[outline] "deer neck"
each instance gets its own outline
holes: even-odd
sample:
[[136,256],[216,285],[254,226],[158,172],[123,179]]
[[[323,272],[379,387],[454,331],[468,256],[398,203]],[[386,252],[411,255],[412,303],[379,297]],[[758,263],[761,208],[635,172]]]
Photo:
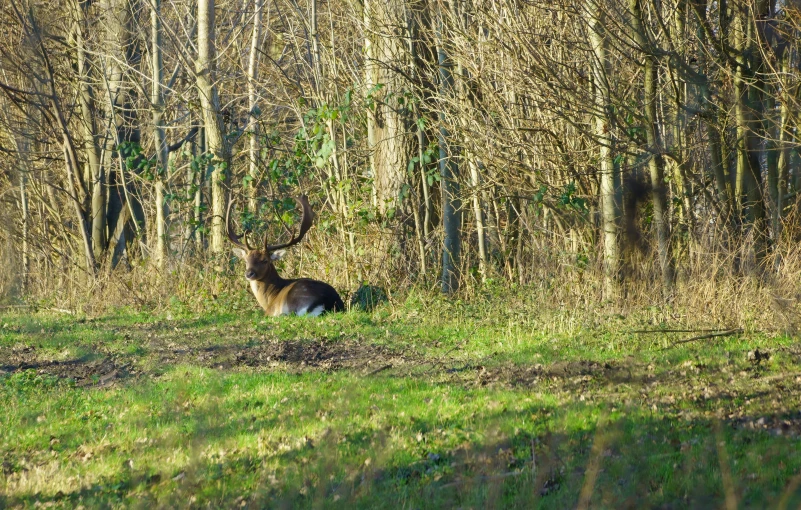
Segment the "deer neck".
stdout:
[[277,275],[277,273],[273,273],[260,280],[254,280],[250,281],[250,287],[259,304],[265,311],[268,315],[281,315],[283,311],[275,308],[278,304],[276,299],[281,291],[290,282]]

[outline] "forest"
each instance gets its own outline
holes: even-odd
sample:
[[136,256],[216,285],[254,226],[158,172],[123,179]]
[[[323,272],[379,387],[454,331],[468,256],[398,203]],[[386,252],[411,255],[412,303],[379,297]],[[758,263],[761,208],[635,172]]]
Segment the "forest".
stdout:
[[[801,463],[789,454],[800,430],[801,347],[801,3],[771,0],[8,0],[0,4],[0,305],[0,401],[9,411],[0,423],[10,433],[0,440],[0,506],[141,504],[239,507],[372,507],[390,497],[401,507],[608,507],[627,500],[632,507],[783,507],[801,502]],[[341,296],[347,311],[318,318],[263,316],[230,241],[276,246],[309,232],[275,267],[284,278],[312,278],[329,283]],[[310,231],[296,203],[304,195],[314,216]]]
[[227,288],[208,273],[227,273],[224,207],[233,199],[238,222],[257,236],[282,237],[297,223],[292,196],[309,194],[317,218],[303,267],[311,275],[325,275],[348,294],[364,283],[399,290],[413,286],[474,292],[486,283],[550,286],[561,280],[576,281],[575,294],[648,303],[657,287],[663,297],[726,299],[742,276],[771,287],[778,300],[797,300],[799,219],[797,192],[801,179],[797,118],[799,87],[795,6],[766,2],[585,2],[581,3],[491,2],[271,3],[147,2],[121,1],[60,3],[10,2],[3,9],[0,208],[3,214],[3,296],[53,299],[78,308],[100,297],[104,303],[139,304],[180,292],[176,282],[197,281],[212,294]]

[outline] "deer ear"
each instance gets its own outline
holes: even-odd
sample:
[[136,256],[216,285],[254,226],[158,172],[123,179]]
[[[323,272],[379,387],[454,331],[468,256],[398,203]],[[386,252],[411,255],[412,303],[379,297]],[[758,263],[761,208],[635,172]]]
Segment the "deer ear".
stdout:
[[243,249],[239,248],[233,248],[232,251],[235,256],[243,260],[245,260],[247,255],[245,251]]
[[279,260],[286,254],[286,250],[278,250],[276,251],[271,253],[270,258],[271,256],[271,260]]

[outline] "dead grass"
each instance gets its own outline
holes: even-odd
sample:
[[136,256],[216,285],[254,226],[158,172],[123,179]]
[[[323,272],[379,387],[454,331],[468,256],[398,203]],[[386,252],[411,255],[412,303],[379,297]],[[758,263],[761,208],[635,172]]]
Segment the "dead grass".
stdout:
[[[669,297],[662,294],[655,258],[641,252],[627,255],[618,297],[604,300],[601,275],[597,263],[576,264],[576,254],[552,245],[526,262],[523,286],[509,280],[509,276],[490,272],[488,280],[482,284],[466,266],[464,283],[456,299],[491,304],[500,297],[506,306],[553,318],[547,327],[555,333],[568,331],[580,325],[604,322],[616,314],[627,316],[634,313],[645,316],[655,326],[670,324],[694,328],[732,328],[794,335],[801,327],[801,246],[788,234],[776,247],[764,270],[757,271],[747,261],[747,240],[729,252],[699,244],[684,248],[685,256],[678,268],[676,285]],[[163,271],[143,261],[126,270],[103,271],[96,281],[88,283],[81,269],[68,263],[57,268],[45,260],[37,260],[24,302],[42,307],[65,309],[96,317],[118,308],[153,311],[178,310],[194,313],[216,310],[251,310],[256,308],[236,260],[227,253],[216,259],[188,254],[181,260],[173,259]],[[391,302],[401,304],[410,293],[437,293],[436,274],[419,275],[413,261],[395,248],[384,254],[359,251],[358,257],[351,250],[348,240],[313,231],[308,241],[290,253],[278,270],[287,277],[310,277],[331,282],[348,302],[349,295],[363,282],[380,285],[387,290]],[[18,269],[11,264],[0,267],[0,294],[7,300],[15,293]],[[354,246],[379,245],[370,241],[378,236],[395,236],[393,232],[375,228],[370,237],[356,239]],[[0,245],[5,258],[10,246]]]
[[20,271],[17,254],[14,249],[9,230],[0,226],[0,258],[3,262],[0,266],[0,305],[8,304],[16,300],[19,295],[20,287]]

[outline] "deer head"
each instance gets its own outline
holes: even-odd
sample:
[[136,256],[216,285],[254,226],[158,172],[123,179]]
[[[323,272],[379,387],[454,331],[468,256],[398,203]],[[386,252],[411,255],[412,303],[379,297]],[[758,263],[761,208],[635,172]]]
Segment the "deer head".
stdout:
[[259,249],[250,245],[248,239],[249,229],[239,236],[234,233],[230,215],[233,203],[233,199],[229,202],[226,215],[227,236],[234,246],[233,253],[239,258],[245,261],[246,265],[245,277],[250,281],[258,281],[267,278],[276,273],[273,262],[284,256],[286,249],[300,242],[312,225],[313,215],[307,197],[304,195],[295,199],[302,208],[302,217],[300,229],[298,235],[286,243],[273,245],[268,244],[268,239],[265,234],[263,247]]

